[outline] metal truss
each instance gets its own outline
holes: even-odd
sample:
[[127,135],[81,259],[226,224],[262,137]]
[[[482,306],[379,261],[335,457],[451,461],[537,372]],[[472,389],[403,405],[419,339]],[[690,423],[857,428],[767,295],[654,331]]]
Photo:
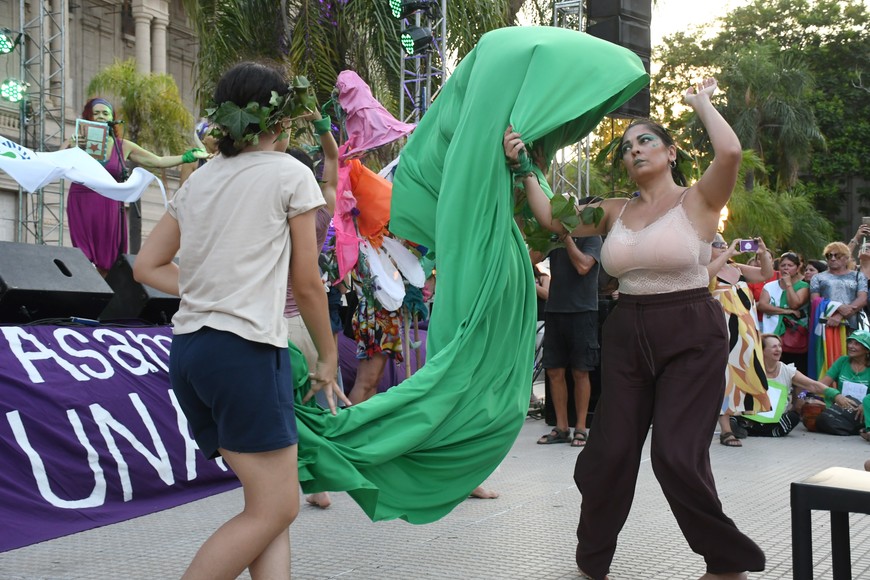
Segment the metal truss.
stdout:
[[432,35],[432,47],[418,54],[409,55],[400,46],[402,65],[402,71],[400,91],[399,116],[403,122],[418,122],[427,109],[433,98],[432,89],[433,85],[442,86],[447,77],[446,64],[447,12],[447,0],[441,0],[439,13],[435,14],[425,11],[415,13],[412,20],[402,19],[402,32],[411,26],[419,27],[430,30]]
[[[551,178],[554,194],[567,194],[579,200],[590,196],[590,139],[588,135],[584,140],[564,148],[557,152],[551,166]],[[553,18],[553,26],[572,30],[583,31],[585,27],[583,8],[584,0],[566,0],[554,2]]]
[[[66,0],[19,0],[22,41],[19,47],[21,58],[20,78],[28,85],[26,97],[20,102],[20,144],[35,151],[49,151],[57,149],[64,142],[65,124],[65,61],[66,27],[68,16]],[[64,189],[62,181],[30,194],[19,187],[18,202],[19,224],[17,230],[17,242],[63,245]]]

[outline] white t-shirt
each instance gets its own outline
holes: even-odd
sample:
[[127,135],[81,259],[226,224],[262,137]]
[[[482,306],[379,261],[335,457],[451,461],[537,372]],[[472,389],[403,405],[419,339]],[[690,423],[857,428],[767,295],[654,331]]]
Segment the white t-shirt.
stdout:
[[291,247],[288,219],[326,204],[312,172],[295,158],[282,152],[255,151],[231,157],[217,156],[191,175],[169,204],[168,212],[178,221],[181,234],[179,257],[179,286],[181,301],[173,320],[174,334],[188,334],[205,327],[230,332],[251,341],[286,347],[287,333],[284,312]]
[[778,365],[778,373],[776,377],[772,378],[768,377],[769,381],[771,380],[776,381],[786,387],[788,395],[788,400],[786,409],[790,409],[792,406],[792,392],[793,394],[792,382],[797,370],[794,364],[785,364],[781,362]]

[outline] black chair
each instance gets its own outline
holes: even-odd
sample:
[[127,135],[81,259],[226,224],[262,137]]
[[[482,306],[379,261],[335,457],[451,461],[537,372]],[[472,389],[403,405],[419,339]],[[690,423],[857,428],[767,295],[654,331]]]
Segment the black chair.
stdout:
[[801,482],[792,482],[791,490],[793,579],[798,580],[813,580],[813,562],[811,516],[811,510],[825,510],[831,512],[831,535],[833,580],[852,580],[849,525],[849,513],[870,514],[870,472],[838,467],[832,467],[818,473]]

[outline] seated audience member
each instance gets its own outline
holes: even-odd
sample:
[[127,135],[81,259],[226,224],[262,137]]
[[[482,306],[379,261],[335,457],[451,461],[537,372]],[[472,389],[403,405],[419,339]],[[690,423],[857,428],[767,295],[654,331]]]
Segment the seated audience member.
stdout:
[[861,433],[862,437],[869,440],[867,419],[870,414],[870,397],[867,390],[870,382],[870,332],[859,330],[851,334],[847,340],[847,354],[837,359],[820,382],[826,386],[823,394],[827,408],[816,418],[816,429],[821,432],[837,435],[852,435]]
[[768,381],[768,394],[771,401],[772,411],[736,416],[731,419],[732,431],[739,437],[751,436],[768,437],[779,437],[787,435],[800,421],[800,416],[795,407],[798,391],[807,391],[822,395],[826,389],[825,385],[806,376],[792,365],[781,362],[782,349],[781,340],[776,334],[762,334],[763,363]]

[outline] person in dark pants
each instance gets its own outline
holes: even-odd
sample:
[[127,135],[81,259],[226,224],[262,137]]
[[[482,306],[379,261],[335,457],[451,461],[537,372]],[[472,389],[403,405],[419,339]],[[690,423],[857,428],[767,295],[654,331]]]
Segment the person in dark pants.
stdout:
[[[727,333],[721,308],[707,290],[711,240],[736,182],[742,154],[738,138],[710,101],[718,83],[712,78],[687,90],[683,100],[693,109],[707,131],[715,156],[701,178],[689,188],[677,165],[677,149],[668,131],[648,119],[633,122],[623,135],[619,149],[623,163],[639,191],[633,199],[607,199],[599,204],[604,214],[598,223],[582,223],[569,232],[573,236],[607,235],[601,254],[603,269],[619,279],[620,297],[604,325],[602,356],[602,396],[597,405],[595,424],[586,446],[578,457],[574,477],[582,496],[576,559],[582,578],[606,579],[620,533],[631,507],[643,446],[651,425],[655,424],[651,449],[652,467],[690,548],[706,560],[705,580],[738,580],[747,578],[746,571],[764,570],[765,553],[723,513],[710,466],[709,451],[724,390],[724,371],[728,353]],[[569,231],[552,213],[550,202],[536,175],[525,175],[530,160],[521,136],[508,126],[502,143],[513,173],[520,174],[535,218],[544,227],[562,236]],[[687,571],[675,571],[673,576],[686,577]]]
[[[587,439],[586,419],[591,395],[590,373],[599,365],[598,322],[598,278],[600,253],[602,242],[601,236],[577,238],[565,236],[563,240],[565,247],[553,250],[549,255],[551,276],[550,289],[545,311],[545,330],[543,346],[543,365],[548,376],[556,424],[550,433],[543,435],[536,443],[545,444],[570,442],[572,447],[583,447]],[[566,371],[572,372],[576,418],[573,437],[569,430],[568,395]]]

